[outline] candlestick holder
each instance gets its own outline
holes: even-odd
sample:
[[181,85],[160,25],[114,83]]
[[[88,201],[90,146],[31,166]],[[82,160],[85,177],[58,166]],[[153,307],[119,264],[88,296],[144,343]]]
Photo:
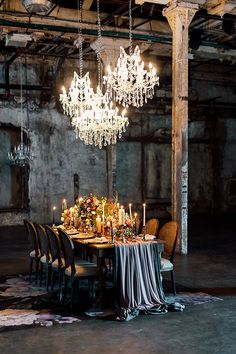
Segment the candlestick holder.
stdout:
[[143,239],[145,242],[146,238],[146,226],[143,226]]
[[114,243],[115,239],[114,238],[114,230],[112,226],[110,229],[111,242]]
[[124,231],[124,226],[122,226],[121,229],[121,231],[123,243],[126,243],[126,239]]

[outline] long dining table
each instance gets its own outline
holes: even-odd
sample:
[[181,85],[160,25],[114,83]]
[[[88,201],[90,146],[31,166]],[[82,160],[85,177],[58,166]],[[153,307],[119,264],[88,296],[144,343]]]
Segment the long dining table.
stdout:
[[[105,261],[107,259],[112,259],[114,262],[115,256],[115,243],[110,242],[112,241],[101,243],[91,242],[91,240],[72,238],[76,250],[83,252],[87,254],[96,256],[97,260],[98,269],[99,291],[99,304],[101,308],[105,306],[105,297],[106,277],[106,273],[107,269]],[[148,243],[156,244],[159,255],[164,251],[164,242],[160,240],[150,241],[144,241],[140,240],[139,243],[147,244]],[[127,243],[121,243],[125,246],[131,244],[135,244],[135,241],[131,242],[127,241]]]

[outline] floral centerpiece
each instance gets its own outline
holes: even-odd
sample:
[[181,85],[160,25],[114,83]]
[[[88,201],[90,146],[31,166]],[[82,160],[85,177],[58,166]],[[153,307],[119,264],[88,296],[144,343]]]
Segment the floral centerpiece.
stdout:
[[104,197],[99,198],[95,195],[90,194],[89,196],[83,196],[77,199],[76,204],[78,212],[78,217],[80,218],[81,222],[85,224],[86,228],[90,227],[94,227],[96,223],[96,219],[98,216],[102,216],[103,210],[103,206],[106,202],[106,198]]

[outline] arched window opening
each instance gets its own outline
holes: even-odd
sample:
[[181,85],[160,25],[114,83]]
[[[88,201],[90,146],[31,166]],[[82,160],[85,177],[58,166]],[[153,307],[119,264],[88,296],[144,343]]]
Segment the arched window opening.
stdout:
[[[8,158],[8,154],[14,147],[20,143],[20,128],[14,126],[10,124],[6,124],[0,123],[0,211],[27,210],[29,207],[28,189],[29,171],[29,165],[22,167],[11,164]],[[27,134],[24,131],[24,141],[28,140]]]

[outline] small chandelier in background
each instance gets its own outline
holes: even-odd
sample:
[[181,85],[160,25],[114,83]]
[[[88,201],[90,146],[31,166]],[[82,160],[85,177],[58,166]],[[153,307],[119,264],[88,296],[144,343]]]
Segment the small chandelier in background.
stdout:
[[19,145],[14,147],[12,151],[8,153],[8,157],[10,162],[12,165],[16,165],[22,167],[27,166],[32,159],[32,158],[30,150],[30,147],[24,143],[24,139],[23,118],[23,95],[22,90],[23,92],[22,85],[22,80],[23,82],[22,75],[22,61],[20,64],[20,99],[21,109],[20,118],[21,122],[20,131],[20,143]]
[[144,102],[146,103],[148,98],[153,98],[154,94],[154,86],[159,84],[159,78],[151,63],[149,64],[149,68],[147,71],[144,67],[144,63],[141,59],[140,54],[140,50],[138,46],[136,46],[134,52],[132,46],[132,0],[129,0],[129,54],[126,53],[124,48],[120,46],[120,55],[117,62],[117,65],[113,71],[109,67],[107,68],[108,74],[104,77],[104,81],[107,85],[107,89],[109,93],[110,97],[114,96],[114,99],[125,107],[132,105],[132,106],[139,107],[143,106]]

